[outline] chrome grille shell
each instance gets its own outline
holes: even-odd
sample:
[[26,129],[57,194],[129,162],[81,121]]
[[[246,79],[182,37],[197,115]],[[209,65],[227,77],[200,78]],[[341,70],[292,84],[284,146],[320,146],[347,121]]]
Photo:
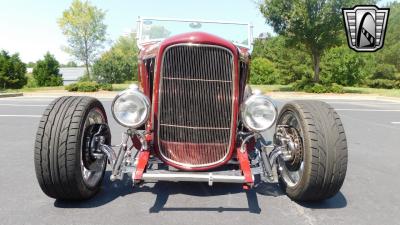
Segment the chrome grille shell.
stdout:
[[[166,161],[187,168],[198,168],[212,166],[226,160],[233,144],[232,132],[234,128],[234,117],[235,83],[234,56],[230,50],[221,46],[200,44],[177,44],[167,47],[163,53],[161,61],[158,101],[157,143],[160,156]],[[204,106],[209,106],[206,110]]]

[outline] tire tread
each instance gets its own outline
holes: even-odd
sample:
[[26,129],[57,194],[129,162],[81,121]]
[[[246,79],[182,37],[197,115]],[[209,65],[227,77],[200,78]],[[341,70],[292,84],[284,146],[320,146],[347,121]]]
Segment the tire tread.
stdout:
[[36,136],[34,152],[34,157],[35,169],[38,182],[44,193],[50,197],[58,199],[80,200],[88,198],[92,196],[98,191],[98,187],[92,190],[89,190],[79,182],[77,171],[77,165],[80,161],[80,149],[78,149],[80,142],[79,137],[80,130],[86,113],[91,105],[99,106],[105,115],[104,109],[100,102],[95,98],[78,96],[65,96],[56,99],[52,102],[49,105],[45,110],[40,121]]
[[[308,100],[297,100],[289,103],[283,107],[279,119],[285,111],[289,109],[298,113],[303,129],[305,138],[308,138],[309,147],[305,146],[304,151],[308,151],[310,155],[310,170],[304,170],[304,175],[305,182],[299,184],[294,187],[289,187],[285,185],[286,192],[288,196],[295,200],[306,201],[318,201],[332,197],[338,192],[343,184],[347,168],[347,143],[343,125],[337,112],[330,106],[326,103],[320,101]],[[282,178],[280,183],[284,182]]]

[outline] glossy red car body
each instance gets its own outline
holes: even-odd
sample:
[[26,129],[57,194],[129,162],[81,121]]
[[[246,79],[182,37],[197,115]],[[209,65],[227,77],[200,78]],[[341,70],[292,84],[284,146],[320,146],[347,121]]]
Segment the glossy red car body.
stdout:
[[[166,48],[170,46],[183,43],[197,45],[210,45],[219,46],[227,49],[232,53],[233,59],[233,80],[234,84],[233,89],[233,127],[238,127],[239,110],[248,76],[248,72],[249,56],[248,49],[239,47],[228,41],[214,35],[202,32],[192,32],[178,35],[169,38],[161,42],[152,43],[144,45],[139,54],[138,71],[139,76],[138,78],[141,88],[147,97],[150,99],[152,107],[150,118],[145,129],[150,135],[149,139],[153,140],[157,140],[157,129],[159,98],[159,92],[160,74],[163,54]],[[250,170],[247,153],[241,157],[240,153],[238,154],[236,150],[240,144],[237,139],[237,129],[231,129],[231,135],[232,139],[228,155],[223,161],[208,166],[200,167],[191,167],[178,165],[165,159],[159,150],[158,141],[153,141],[154,145],[150,152],[155,155],[167,164],[182,170],[189,171],[200,171],[209,170],[218,167],[227,163],[233,156],[247,162],[240,162],[241,167],[247,167],[241,170]],[[136,181],[140,177],[140,173],[135,176]],[[149,157],[142,156],[141,159],[144,160]],[[253,180],[249,176],[248,181]],[[140,170],[140,165],[138,169]]]

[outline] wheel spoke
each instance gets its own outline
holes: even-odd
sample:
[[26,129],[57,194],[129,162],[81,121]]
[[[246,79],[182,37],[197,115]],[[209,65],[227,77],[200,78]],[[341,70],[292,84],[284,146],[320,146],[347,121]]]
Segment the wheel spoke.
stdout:
[[302,177],[304,170],[304,164],[303,160],[304,156],[303,149],[303,141],[302,143],[303,135],[299,121],[296,115],[293,112],[289,111],[283,116],[282,123],[278,125],[284,125],[288,126],[286,131],[289,138],[291,142],[296,143],[292,146],[296,146],[295,149],[292,149],[292,158],[286,162],[280,157],[279,163],[281,170],[281,174],[283,179],[288,186],[294,186],[298,184]]

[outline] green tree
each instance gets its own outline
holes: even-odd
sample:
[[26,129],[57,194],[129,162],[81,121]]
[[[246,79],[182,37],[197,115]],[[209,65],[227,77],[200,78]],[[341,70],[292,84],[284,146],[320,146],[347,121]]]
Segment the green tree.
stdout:
[[48,52],[44,55],[44,60],[39,60],[37,61],[32,73],[35,79],[38,86],[59,86],[63,85],[63,81],[62,76],[59,72],[59,68],[60,66],[59,62],[55,59],[55,57]]
[[131,62],[134,63],[135,68],[132,69],[137,69],[137,59],[138,51],[136,39],[136,33],[130,33],[130,34],[122,36],[118,39],[112,47],[111,50],[125,56],[126,60]]
[[352,6],[353,1],[347,1],[345,5],[343,0],[290,0],[286,1],[278,0],[264,0],[263,4],[259,5],[260,9],[266,20],[273,28],[276,33],[286,36],[289,43],[293,46],[303,45],[312,56],[314,75],[314,82],[319,82],[320,65],[321,57],[326,49],[328,49],[341,43],[339,35],[344,29],[341,8],[347,6]]
[[321,79],[324,84],[329,85],[332,83],[334,83],[346,86],[352,86],[362,84],[369,75],[372,74],[376,64],[374,55],[368,54],[361,54],[356,52],[352,50],[346,45],[341,46],[332,48],[327,51],[324,55],[322,59],[321,66],[322,69],[321,74]]
[[104,24],[105,12],[93,5],[88,1],[74,0],[69,9],[65,10],[62,17],[58,19],[58,23],[63,33],[67,37],[68,47],[65,47],[65,51],[74,56],[79,61],[83,62],[85,65],[87,74],[90,80],[90,66],[103,46],[103,44],[106,40],[106,30],[107,26]]
[[7,52],[3,50],[0,53],[0,89],[5,88],[22,88],[27,82],[27,77],[25,76],[26,72],[26,66],[20,59],[18,54],[14,54],[10,56],[8,52]]
[[387,23],[387,29],[385,37],[384,47],[377,52],[378,58],[378,62],[381,64],[391,64],[395,66],[398,72],[400,69],[400,2],[393,2],[386,7],[390,7],[390,12],[389,19]]
[[397,78],[395,74],[396,72],[396,68],[394,65],[390,64],[378,63],[373,74],[372,75],[371,79],[379,79],[396,80],[396,78]]
[[259,57],[265,58],[272,62],[277,71],[279,77],[278,81],[282,82],[284,84],[288,84],[301,79],[304,77],[310,78],[312,71],[310,68],[312,64],[311,61],[311,57],[301,48],[297,48],[289,46],[287,42],[287,38],[281,35],[277,35],[279,36],[269,38],[264,40],[260,39],[256,40],[254,44],[254,49],[252,55],[254,58]]
[[272,62],[267,59],[263,58],[254,58],[251,65],[250,70],[250,83],[253,84],[271,84],[278,83],[278,78],[276,70]]
[[26,64],[27,68],[33,68],[35,65],[35,63],[33,62],[29,62]]
[[78,64],[77,63],[73,61],[70,61],[65,64],[62,64],[61,67],[78,67]]
[[138,51],[136,43],[136,36],[133,32],[131,35],[125,36],[120,37],[112,47],[111,49],[103,54],[100,59],[95,62],[93,66],[93,73],[95,80],[101,83],[121,83],[128,80],[133,80],[137,71],[137,57]]

